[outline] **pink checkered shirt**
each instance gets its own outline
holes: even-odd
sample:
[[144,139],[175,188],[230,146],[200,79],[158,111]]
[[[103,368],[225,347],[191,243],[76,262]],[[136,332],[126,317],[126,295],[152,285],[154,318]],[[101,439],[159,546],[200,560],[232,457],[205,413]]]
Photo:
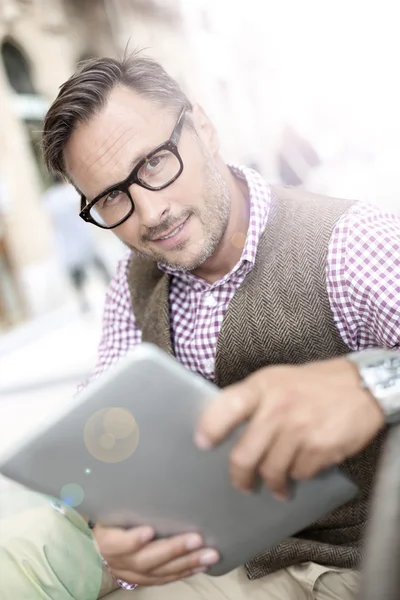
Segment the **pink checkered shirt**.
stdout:
[[[382,213],[378,208],[365,204],[357,203],[339,219],[333,231],[329,245],[326,268],[326,285],[335,324],[344,342],[354,351],[373,346],[395,347],[400,345],[400,216]],[[254,264],[259,240],[268,219],[271,199],[269,187],[259,174],[244,167],[232,166],[234,173],[246,180],[250,198],[250,221],[243,253],[233,270],[212,285],[189,273],[159,267],[172,275],[170,294],[171,335],[177,359],[187,367],[211,380],[214,376],[214,362],[217,340],[224,315],[230,301]],[[131,255],[130,251],[120,262],[115,276],[106,295],[102,336],[99,348],[98,361],[93,377],[97,377],[141,341],[141,332],[135,322],[128,285],[127,276]],[[135,585],[119,582],[124,589],[134,589]]]

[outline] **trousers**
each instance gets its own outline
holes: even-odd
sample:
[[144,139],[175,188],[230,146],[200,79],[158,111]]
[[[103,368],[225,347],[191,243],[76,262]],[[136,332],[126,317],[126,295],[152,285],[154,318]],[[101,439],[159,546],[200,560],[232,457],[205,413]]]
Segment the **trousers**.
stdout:
[[249,581],[243,566],[221,577],[211,577],[204,574],[198,574],[186,580],[159,587],[137,588],[133,592],[120,589],[104,566],[95,544],[92,534],[85,521],[76,511],[46,496],[18,488],[0,494],[0,595],[2,600],[95,600],[104,597],[108,600],[193,600],[208,598],[215,600],[329,600],[355,600],[358,592],[360,576],[358,572],[346,569],[331,568],[313,563],[306,563],[289,567],[260,579]]

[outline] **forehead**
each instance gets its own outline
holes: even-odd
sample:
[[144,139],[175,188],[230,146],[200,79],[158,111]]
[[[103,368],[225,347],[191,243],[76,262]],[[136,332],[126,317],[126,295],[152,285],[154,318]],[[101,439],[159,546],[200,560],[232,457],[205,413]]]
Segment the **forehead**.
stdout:
[[112,91],[106,105],[86,123],[78,125],[64,149],[64,158],[67,172],[80,190],[88,196],[101,191],[106,187],[126,177],[135,158],[139,158],[168,137],[173,119],[169,111],[128,89],[121,87]]

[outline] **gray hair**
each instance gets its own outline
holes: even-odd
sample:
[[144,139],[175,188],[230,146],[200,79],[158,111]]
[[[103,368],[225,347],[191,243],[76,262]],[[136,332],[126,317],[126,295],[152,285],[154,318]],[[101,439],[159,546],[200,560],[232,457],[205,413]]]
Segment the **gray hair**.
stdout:
[[49,109],[45,118],[42,136],[42,148],[46,166],[49,171],[67,177],[63,154],[65,147],[78,124],[86,123],[105,106],[112,90],[119,85],[127,87],[161,106],[178,111],[185,105],[188,110],[192,110],[192,105],[180,86],[164,69],[157,61],[147,56],[135,52],[119,60],[111,58],[97,58],[83,61],[75,72],[60,88],[58,96]]

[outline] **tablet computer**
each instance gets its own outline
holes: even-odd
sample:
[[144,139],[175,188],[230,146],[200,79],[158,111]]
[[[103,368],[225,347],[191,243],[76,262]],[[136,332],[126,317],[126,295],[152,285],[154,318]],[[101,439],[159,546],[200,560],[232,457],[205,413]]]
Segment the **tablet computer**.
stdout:
[[193,441],[195,427],[201,413],[219,392],[216,386],[190,371],[152,344],[140,344],[103,375],[92,383],[65,406],[0,457],[0,472],[30,488],[60,499],[94,522],[125,527],[146,524],[153,526],[160,537],[195,531],[202,534],[208,546],[216,548],[221,554],[221,561],[209,570],[210,575],[222,575],[299,531],[353,497],[357,491],[356,486],[336,468],[326,470],[314,479],[293,484],[289,502],[275,500],[266,487],[260,484],[254,494],[242,493],[231,486],[228,470],[228,456],[240,430],[215,449],[205,452],[196,448]]

